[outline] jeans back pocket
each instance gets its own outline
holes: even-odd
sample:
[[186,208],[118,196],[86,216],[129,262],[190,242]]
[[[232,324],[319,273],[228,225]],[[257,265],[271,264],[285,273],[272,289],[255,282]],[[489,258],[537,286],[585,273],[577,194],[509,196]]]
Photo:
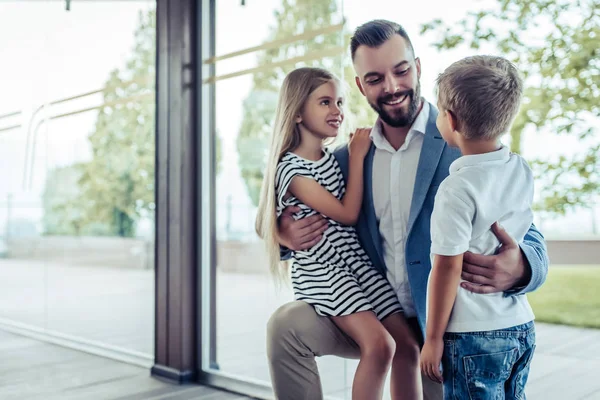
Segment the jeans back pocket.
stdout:
[[469,394],[471,400],[487,400],[504,399],[505,389],[505,383],[509,378],[511,374],[512,368],[518,357],[518,347],[510,350],[501,352],[486,354],[466,356],[463,359]]

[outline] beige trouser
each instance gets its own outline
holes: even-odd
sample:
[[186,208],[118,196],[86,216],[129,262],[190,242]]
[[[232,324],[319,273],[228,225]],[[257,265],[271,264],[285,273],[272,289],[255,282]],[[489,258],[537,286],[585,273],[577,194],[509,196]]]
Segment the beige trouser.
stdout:
[[[321,382],[315,359],[316,356],[332,355],[345,358],[358,359],[360,355],[359,347],[351,338],[346,335],[328,318],[317,315],[312,306],[300,301],[295,301],[284,305],[275,311],[268,322],[267,335],[267,351],[271,377],[276,399],[281,400],[319,400],[323,398]],[[442,385],[435,383],[423,375],[424,400],[443,400]],[[409,324],[417,334],[420,342],[422,337],[416,319],[408,319]]]

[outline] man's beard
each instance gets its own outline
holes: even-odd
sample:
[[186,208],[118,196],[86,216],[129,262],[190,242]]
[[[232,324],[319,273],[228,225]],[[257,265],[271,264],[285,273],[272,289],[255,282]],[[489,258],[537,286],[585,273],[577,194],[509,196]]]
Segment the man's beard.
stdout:
[[[385,123],[392,127],[404,127],[412,125],[417,115],[420,102],[420,82],[417,82],[416,90],[409,90],[385,96],[377,99],[377,104],[369,103],[373,109]],[[386,105],[384,103],[401,98],[406,95],[408,95],[408,110],[405,111],[403,108],[389,112],[385,110]]]

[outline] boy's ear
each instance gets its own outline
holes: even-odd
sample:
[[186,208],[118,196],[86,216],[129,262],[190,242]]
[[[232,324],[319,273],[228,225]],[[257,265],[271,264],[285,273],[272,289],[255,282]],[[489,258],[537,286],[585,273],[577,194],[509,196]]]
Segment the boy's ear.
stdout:
[[458,122],[455,115],[452,111],[448,110],[446,110],[446,116],[448,124],[452,132],[456,131],[458,127]]

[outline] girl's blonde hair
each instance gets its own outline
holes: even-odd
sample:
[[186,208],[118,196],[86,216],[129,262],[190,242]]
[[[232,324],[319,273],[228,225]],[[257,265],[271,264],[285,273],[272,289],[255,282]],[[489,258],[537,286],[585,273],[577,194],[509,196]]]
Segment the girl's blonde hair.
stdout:
[[279,242],[276,209],[275,175],[278,164],[285,153],[298,147],[301,139],[299,129],[296,122],[296,117],[301,113],[310,94],[323,84],[334,81],[339,84],[337,77],[324,69],[306,67],[294,70],[285,77],[280,91],[268,158],[263,180],[255,225],[256,232],[265,242],[267,249],[270,271],[276,282],[286,281],[288,272],[287,263],[280,261]]

